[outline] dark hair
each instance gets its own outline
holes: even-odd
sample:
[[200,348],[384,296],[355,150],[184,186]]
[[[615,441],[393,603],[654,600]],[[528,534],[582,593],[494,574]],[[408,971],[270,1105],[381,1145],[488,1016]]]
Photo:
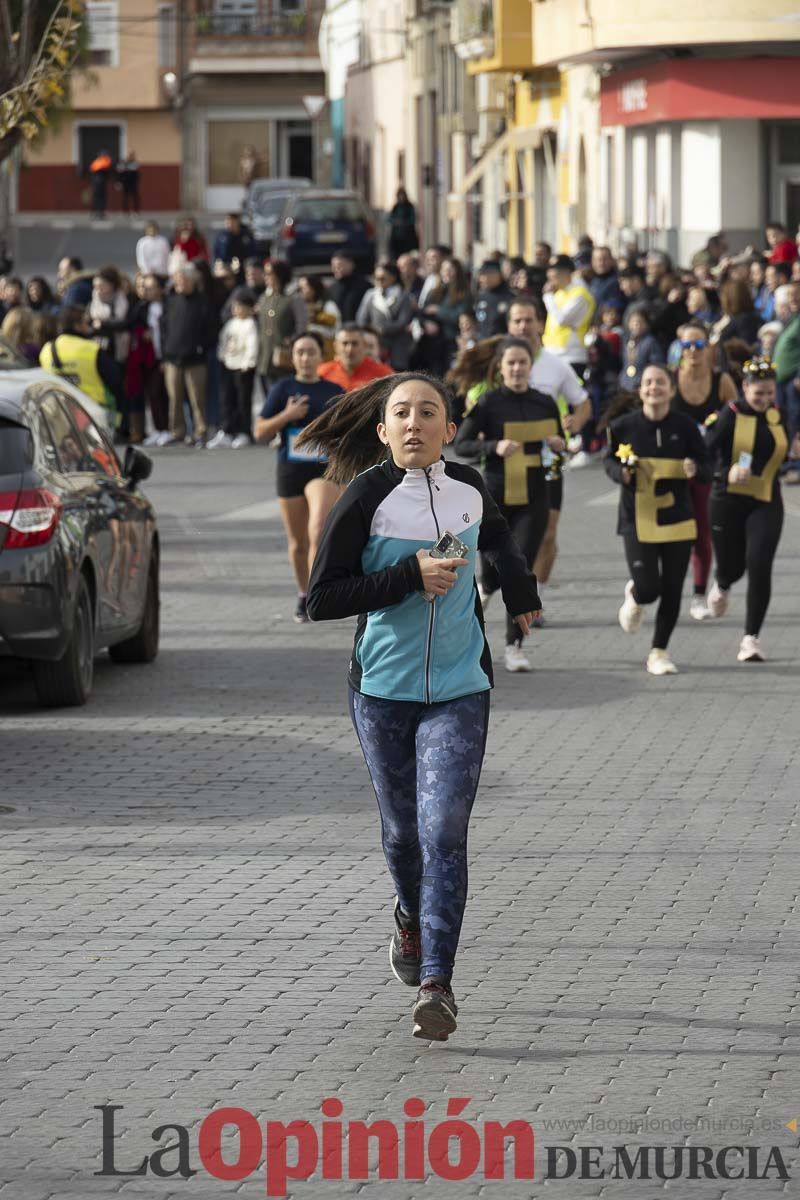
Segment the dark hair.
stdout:
[[36,284],[40,288],[42,295],[41,299],[42,303],[49,304],[53,302],[54,298],[52,290],[48,281],[43,276],[33,276],[27,282],[25,290],[26,297],[30,300],[30,290],[32,285]]
[[241,221],[241,214],[238,212],[230,212],[226,214],[226,220],[233,219]]
[[96,276],[108,283],[117,290],[121,287],[121,276],[119,270],[113,265],[102,266],[96,273]]
[[246,306],[254,309],[257,303],[257,298],[254,292],[250,289],[246,287],[238,287],[233,290],[230,298],[231,302]]
[[[345,260],[356,266],[356,261],[355,256],[349,251],[343,249],[334,251],[331,256],[331,261],[336,258]],[[266,261],[272,261],[271,259]]]
[[443,283],[432,292],[430,298],[431,303],[439,304],[446,298],[450,304],[456,304],[470,296],[470,287],[464,266],[459,259],[453,256],[448,256],[443,259],[442,265],[447,262],[452,265],[455,277],[449,285],[445,286]]
[[721,286],[719,290],[719,297],[722,310],[726,315],[735,316],[753,311],[753,305],[752,297],[749,287],[744,280],[728,279]]
[[575,268],[575,262],[570,256],[563,254],[559,254],[554,257],[549,264],[549,267],[563,271],[574,272]]
[[325,348],[322,337],[315,331],[311,330],[306,330],[296,334],[290,339],[290,346],[293,348],[300,341],[304,339],[311,339],[316,343],[321,353],[324,354]]
[[282,291],[287,287],[292,278],[292,269],[290,265],[284,261],[273,258],[269,258],[265,260],[265,265],[273,272],[279,283]]
[[791,278],[791,270],[792,264],[780,262],[774,263],[764,262],[765,271],[767,267],[772,267],[775,273],[783,277],[786,282],[789,282]]
[[529,342],[524,338],[512,336],[508,336],[503,338],[496,350],[496,357],[498,365],[507,351],[517,348],[523,350],[533,361],[533,351]]
[[69,305],[61,309],[58,316],[57,326],[59,335],[65,334],[74,334],[83,323],[86,317],[85,309],[77,305]]
[[675,374],[666,363],[659,363],[651,362],[646,364],[642,372],[642,379],[646,370],[651,369],[657,369],[663,372],[667,377],[673,390],[677,388]]
[[381,271],[389,273],[394,277],[395,281],[399,281],[399,271],[396,262],[386,259],[380,261],[377,265],[375,274],[376,272]]
[[765,229],[770,230],[774,230],[780,232],[786,232],[786,226],[783,222],[776,220],[768,220],[765,226]]
[[82,271],[84,266],[82,258],[77,257],[69,257],[67,261],[70,268],[75,271]]
[[451,392],[441,380],[422,372],[404,372],[392,376],[382,377],[342,396],[303,429],[297,441],[298,447],[312,445],[319,448],[327,454],[329,462],[324,476],[337,484],[346,484],[363,471],[387,458],[388,449],[378,438],[376,425],[384,420],[387,405],[394,391],[403,383],[417,381],[426,385],[436,392],[443,404],[447,420],[451,421]]
[[319,275],[307,274],[300,277],[310,285],[314,298],[318,302],[324,302],[327,298],[327,290],[323,280]]

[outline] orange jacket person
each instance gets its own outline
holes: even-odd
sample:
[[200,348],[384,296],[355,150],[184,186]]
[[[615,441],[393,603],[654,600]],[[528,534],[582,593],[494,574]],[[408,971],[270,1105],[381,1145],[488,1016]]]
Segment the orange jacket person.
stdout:
[[107,151],[101,150],[88,167],[91,181],[91,192],[92,218],[104,218],[107,206],[107,196],[109,180],[113,172],[113,162]]

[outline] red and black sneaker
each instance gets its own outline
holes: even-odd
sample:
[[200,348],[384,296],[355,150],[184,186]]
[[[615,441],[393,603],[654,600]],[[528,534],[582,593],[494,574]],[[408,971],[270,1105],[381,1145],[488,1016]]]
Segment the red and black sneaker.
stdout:
[[394,912],[395,930],[390,941],[389,952],[390,967],[395,977],[402,983],[411,987],[418,987],[420,983],[421,951],[421,940],[418,918],[412,918],[403,913],[398,900],[396,899]]
[[445,1041],[456,1028],[457,1007],[453,993],[448,984],[429,979],[420,988],[417,1001],[412,1012],[414,1023],[413,1036],[424,1039]]

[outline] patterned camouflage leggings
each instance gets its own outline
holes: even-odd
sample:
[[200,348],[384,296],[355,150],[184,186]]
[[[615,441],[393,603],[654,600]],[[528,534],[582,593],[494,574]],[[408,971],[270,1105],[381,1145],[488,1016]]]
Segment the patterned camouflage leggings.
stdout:
[[430,705],[365,696],[350,689],[350,711],[378,800],[382,824],[382,845],[402,909],[411,916],[419,915],[422,946],[421,979],[436,976],[451,980],[467,894],[467,829],[480,775],[488,727],[489,691]]

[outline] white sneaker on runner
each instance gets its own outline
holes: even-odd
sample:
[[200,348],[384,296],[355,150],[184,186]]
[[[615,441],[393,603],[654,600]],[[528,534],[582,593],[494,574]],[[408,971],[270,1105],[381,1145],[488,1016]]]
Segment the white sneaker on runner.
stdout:
[[592,460],[590,455],[584,450],[580,450],[569,460],[569,469],[578,469],[590,465]]
[[729,592],[720,588],[717,582],[714,582],[707,598],[707,606],[710,616],[715,618],[719,618],[725,615],[729,606]]
[[251,446],[250,438],[245,433],[240,433],[233,438],[231,445],[233,449],[238,449]]
[[618,613],[619,623],[624,632],[631,634],[636,633],[641,625],[643,614],[643,608],[635,600],[633,596],[633,580],[629,580],[625,587],[625,599]]
[[505,647],[504,657],[505,667],[508,672],[514,673],[531,671],[531,665],[530,661],[520,645],[516,644],[512,644]]
[[751,635],[744,635],[741,641],[737,659],[740,662],[765,662],[765,656],[758,637]]
[[700,594],[695,594],[692,598],[689,611],[692,618],[698,621],[702,621],[711,615],[704,595]]
[[654,648],[650,652],[646,664],[646,668],[649,673],[659,676],[678,673],[678,669],[670,658],[666,650]]

